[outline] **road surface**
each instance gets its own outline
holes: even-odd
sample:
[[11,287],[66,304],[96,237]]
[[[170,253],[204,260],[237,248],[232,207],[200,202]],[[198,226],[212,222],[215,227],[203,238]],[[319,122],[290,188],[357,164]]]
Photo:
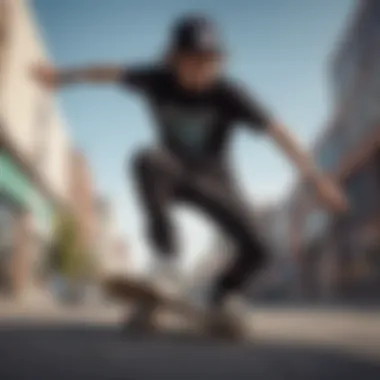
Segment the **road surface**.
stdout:
[[144,379],[171,379],[175,380],[198,379],[247,379],[312,380],[316,379],[347,380],[380,380],[380,357],[377,315],[362,315],[335,313],[270,310],[258,310],[255,315],[256,338],[252,343],[241,345],[224,344],[192,338],[186,338],[168,334],[146,337],[122,336],[113,315],[91,312],[77,314],[76,318],[60,313],[61,317],[47,318],[4,318],[0,326],[0,380],[56,379],[84,380],[111,379],[136,380]]

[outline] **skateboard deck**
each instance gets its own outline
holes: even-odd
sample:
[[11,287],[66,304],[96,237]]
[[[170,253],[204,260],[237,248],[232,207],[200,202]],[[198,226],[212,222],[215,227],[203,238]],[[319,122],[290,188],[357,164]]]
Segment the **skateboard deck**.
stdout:
[[161,308],[165,310],[173,312],[178,315],[182,316],[201,327],[201,331],[210,335],[215,335],[224,338],[237,340],[236,339],[242,340],[243,332],[240,325],[234,321],[228,320],[221,318],[219,314],[202,309],[180,297],[164,294],[149,284],[143,281],[120,276],[107,279],[104,283],[106,292],[112,297],[126,303],[130,302],[139,306],[147,307],[152,309],[157,308]]
[[173,296],[165,295],[149,284],[140,280],[133,279],[119,276],[107,279],[104,284],[107,293],[111,296],[124,302],[129,302],[143,304],[152,304],[185,315],[190,318],[195,319],[204,318],[207,314],[207,313],[194,305],[180,298]]

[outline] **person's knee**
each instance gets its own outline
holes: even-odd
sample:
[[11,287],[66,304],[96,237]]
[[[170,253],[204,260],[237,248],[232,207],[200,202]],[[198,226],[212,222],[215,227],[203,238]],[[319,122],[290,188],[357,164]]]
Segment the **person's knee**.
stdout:
[[171,179],[178,178],[181,170],[181,167],[178,161],[169,152],[164,149],[156,148],[146,148],[141,150],[135,154],[132,160],[132,168],[136,176],[139,178],[143,177],[144,178],[155,176],[162,178]]
[[241,245],[240,253],[242,256],[242,260],[247,268],[254,269],[260,269],[267,265],[269,257],[267,248],[265,242],[261,239],[255,234],[251,234],[248,239],[245,240]]
[[146,148],[148,149],[141,149],[133,156],[132,161],[132,169],[135,175],[139,177],[144,174],[148,173],[153,172],[157,161],[157,156],[156,152],[152,149]]
[[164,220],[161,218],[156,218],[152,217],[149,224],[148,229],[148,237],[151,243],[157,251],[158,253],[166,256],[170,256],[175,255],[177,250],[177,246],[175,238],[175,233],[171,224],[168,220]]

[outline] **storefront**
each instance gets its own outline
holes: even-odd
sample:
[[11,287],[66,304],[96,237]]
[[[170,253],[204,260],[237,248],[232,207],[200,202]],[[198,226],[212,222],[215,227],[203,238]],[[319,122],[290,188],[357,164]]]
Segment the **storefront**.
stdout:
[[334,222],[332,215],[324,210],[317,204],[313,203],[310,207],[303,220],[301,235],[301,242],[303,249],[301,272],[303,279],[302,283],[303,293],[306,297],[319,298],[326,293],[327,283],[331,281],[325,277],[331,271],[332,260],[326,260],[327,254],[331,256],[330,251],[328,254],[330,243],[329,238]]
[[0,292],[11,294],[22,290],[33,282],[38,265],[42,261],[49,238],[52,222],[52,206],[18,164],[7,152],[3,151],[0,155]]
[[0,294],[9,294],[12,289],[12,253],[14,253],[16,244],[16,235],[17,223],[20,219],[22,211],[12,200],[4,198],[6,197],[1,192],[0,197]]
[[380,234],[380,220],[379,215],[380,207],[379,196],[380,184],[376,166],[376,162],[373,157],[368,157],[365,163],[350,172],[342,183],[348,198],[350,207],[349,212],[340,218],[337,222],[333,231],[331,231],[331,239],[334,243],[337,261],[339,270],[338,277],[339,287],[338,291],[341,296],[349,296],[354,294],[355,289],[358,289],[361,284],[368,282],[374,274],[379,273],[375,265],[376,261],[373,257],[375,253],[374,248],[378,251]]

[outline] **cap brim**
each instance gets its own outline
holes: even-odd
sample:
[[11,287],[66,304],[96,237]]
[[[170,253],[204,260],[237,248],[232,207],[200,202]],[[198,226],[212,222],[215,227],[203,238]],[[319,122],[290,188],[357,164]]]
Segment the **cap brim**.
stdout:
[[226,55],[225,51],[221,49],[213,49],[187,48],[182,48],[180,49],[175,49],[176,52],[180,54],[182,53],[185,54],[190,54],[199,55],[207,57],[222,57]]

